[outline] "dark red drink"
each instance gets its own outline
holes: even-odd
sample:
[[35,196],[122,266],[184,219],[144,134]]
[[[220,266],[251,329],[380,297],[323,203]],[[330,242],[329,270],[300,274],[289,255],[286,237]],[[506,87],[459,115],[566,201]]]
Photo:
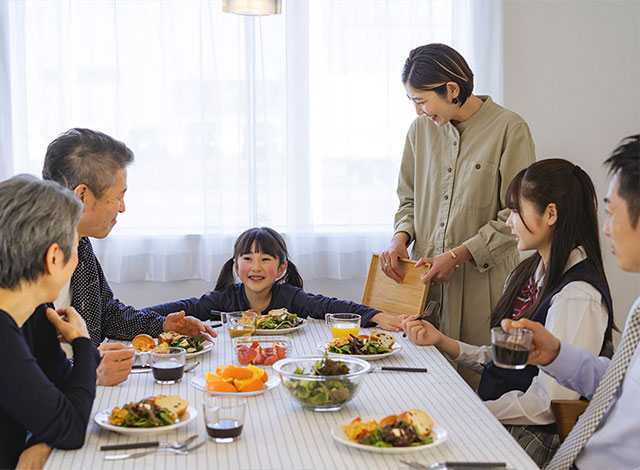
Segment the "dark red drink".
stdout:
[[160,383],[174,383],[179,381],[182,379],[184,371],[184,365],[180,363],[172,361],[166,361],[152,364],[152,371],[155,380]]
[[493,345],[493,353],[494,363],[500,367],[515,369],[521,369],[525,367],[529,356],[529,349],[522,345],[511,342],[495,342]]
[[208,435],[213,438],[218,442],[231,442],[241,434],[243,426],[241,421],[230,419],[222,419],[215,423],[207,423],[206,428]]

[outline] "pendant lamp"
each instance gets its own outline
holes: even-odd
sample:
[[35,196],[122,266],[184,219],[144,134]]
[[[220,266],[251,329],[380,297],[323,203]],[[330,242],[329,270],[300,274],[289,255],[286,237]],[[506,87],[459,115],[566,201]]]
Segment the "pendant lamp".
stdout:
[[228,13],[233,13],[241,15],[254,16],[264,16],[281,13],[282,5],[282,0],[223,0],[222,5],[222,11]]

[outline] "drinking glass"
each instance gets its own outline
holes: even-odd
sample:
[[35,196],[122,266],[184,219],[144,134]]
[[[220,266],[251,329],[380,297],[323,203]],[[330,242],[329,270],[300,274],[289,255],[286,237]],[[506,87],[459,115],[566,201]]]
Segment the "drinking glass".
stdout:
[[163,384],[173,384],[181,381],[183,376],[186,357],[186,352],[185,348],[171,347],[154,348],[149,354],[150,362],[152,368],[152,372],[156,383]]
[[353,333],[354,337],[358,335],[361,323],[361,317],[359,314],[345,313],[330,313],[325,315],[326,322],[330,325],[332,336],[334,338],[338,338],[348,336]]
[[232,443],[239,437],[242,431],[244,423],[247,399],[239,397],[230,397],[210,395],[205,395],[203,406],[203,416],[207,433],[211,440],[217,443]]
[[256,323],[258,315],[254,312],[232,312],[227,314],[227,321],[228,331],[231,338],[242,336],[251,336],[255,333],[256,327]]
[[506,331],[500,327],[493,327],[491,331],[494,364],[503,368],[520,370],[526,367],[533,335],[531,330],[519,328],[513,328]]

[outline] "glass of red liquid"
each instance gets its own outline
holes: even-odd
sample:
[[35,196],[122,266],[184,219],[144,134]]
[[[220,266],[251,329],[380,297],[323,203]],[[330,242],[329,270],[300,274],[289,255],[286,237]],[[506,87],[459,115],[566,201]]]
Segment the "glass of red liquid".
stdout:
[[493,355],[493,361],[495,365],[503,368],[519,370],[526,367],[533,335],[533,331],[522,328],[513,328],[508,331],[506,331],[500,327],[493,327],[491,332]]
[[206,430],[210,439],[217,443],[232,443],[239,437],[242,431],[245,417],[246,402],[246,398],[209,395],[206,394],[203,405],[203,414]]
[[150,364],[152,368],[152,372],[156,383],[163,384],[173,384],[181,381],[184,373],[184,369],[186,358],[186,349],[175,347],[163,347],[154,349],[149,354]]

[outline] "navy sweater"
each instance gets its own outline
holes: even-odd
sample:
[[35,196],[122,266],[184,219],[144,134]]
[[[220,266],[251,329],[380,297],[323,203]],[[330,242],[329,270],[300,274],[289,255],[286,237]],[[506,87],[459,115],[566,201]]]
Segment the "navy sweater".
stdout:
[[[271,303],[263,313],[267,314],[270,309],[286,308],[289,312],[294,313],[303,318],[310,317],[324,320],[325,313],[352,313],[361,314],[361,326],[372,326],[371,318],[380,311],[357,303],[308,293],[297,287],[287,284],[277,284],[273,284]],[[205,320],[211,319],[210,310],[223,311],[241,311],[250,309],[249,303],[246,297],[243,283],[236,283],[220,291],[213,291],[198,298],[192,298],[149,307],[148,309],[165,315],[183,310],[186,314]]]
[[55,329],[46,317],[46,305],[41,305],[20,329],[10,315],[0,309],[0,468],[14,468],[22,451],[37,443],[44,442],[52,447],[66,449],[80,448],[83,444],[96,389],[96,369],[100,360],[99,353],[89,338],[77,338],[72,344],[75,359],[73,367],[60,347]]

